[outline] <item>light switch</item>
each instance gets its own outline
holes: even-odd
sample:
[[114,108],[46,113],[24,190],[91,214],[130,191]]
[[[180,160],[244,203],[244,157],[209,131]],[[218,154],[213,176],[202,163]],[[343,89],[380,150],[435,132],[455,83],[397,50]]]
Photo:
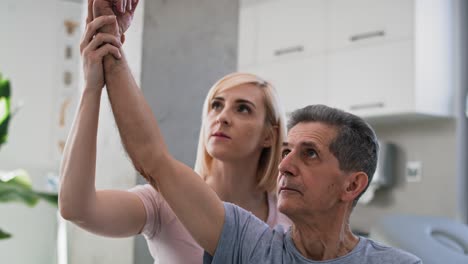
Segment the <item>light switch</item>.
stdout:
[[406,165],[406,178],[407,182],[420,182],[422,179],[422,162],[420,161],[408,161]]

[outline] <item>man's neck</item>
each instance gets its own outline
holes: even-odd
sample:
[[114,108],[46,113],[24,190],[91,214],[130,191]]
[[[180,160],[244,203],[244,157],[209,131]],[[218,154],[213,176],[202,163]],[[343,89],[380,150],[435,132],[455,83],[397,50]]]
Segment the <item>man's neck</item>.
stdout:
[[304,221],[293,221],[294,223],[291,233],[292,239],[297,249],[304,257],[312,260],[319,261],[334,259],[345,255],[352,251],[359,241],[359,238],[353,234],[349,226],[349,212],[346,210],[338,210],[338,212],[326,215],[315,216]]

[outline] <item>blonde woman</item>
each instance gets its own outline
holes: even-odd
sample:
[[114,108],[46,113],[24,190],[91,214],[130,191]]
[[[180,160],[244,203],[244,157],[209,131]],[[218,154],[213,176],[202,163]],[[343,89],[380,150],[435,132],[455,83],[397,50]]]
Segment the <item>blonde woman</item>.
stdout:
[[[100,98],[104,84],[103,59],[108,54],[113,55],[126,74],[109,75],[105,77],[109,91],[115,78],[122,85],[122,78],[133,89],[137,88],[126,62],[125,56],[120,48],[120,36],[106,33],[98,33],[103,27],[117,24],[115,16],[100,16],[89,22],[81,46],[81,50],[84,63],[85,86],[75,121],[67,141],[62,162],[60,198],[60,211],[64,218],[93,233],[113,237],[122,237],[143,234],[147,240],[152,256],[162,263],[202,263],[203,250],[191,237],[157,189],[157,184],[138,186],[128,191],[114,190],[95,190],[96,141]],[[233,73],[224,77],[214,84],[207,95],[202,112],[202,121],[195,170],[222,200],[236,204],[251,212],[271,227],[278,224],[289,225],[289,220],[277,211],[275,193],[281,147],[285,133],[285,122],[272,86],[255,75],[244,73]]]

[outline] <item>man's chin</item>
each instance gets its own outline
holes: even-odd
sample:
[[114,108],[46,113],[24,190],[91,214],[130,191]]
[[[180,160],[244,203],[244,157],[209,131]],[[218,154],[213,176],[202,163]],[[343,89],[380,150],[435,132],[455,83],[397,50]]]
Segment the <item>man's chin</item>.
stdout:
[[293,209],[290,202],[287,198],[282,198],[281,195],[278,198],[277,206],[278,210],[278,211],[287,216],[289,216],[288,214],[292,213]]

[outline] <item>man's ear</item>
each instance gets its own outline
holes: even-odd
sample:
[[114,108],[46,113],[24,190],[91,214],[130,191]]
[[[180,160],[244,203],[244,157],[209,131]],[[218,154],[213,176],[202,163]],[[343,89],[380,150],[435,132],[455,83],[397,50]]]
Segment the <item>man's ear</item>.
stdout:
[[347,177],[345,181],[344,192],[343,190],[342,199],[344,201],[354,201],[363,191],[366,187],[368,183],[368,178],[367,174],[361,171],[359,172],[350,173]]

